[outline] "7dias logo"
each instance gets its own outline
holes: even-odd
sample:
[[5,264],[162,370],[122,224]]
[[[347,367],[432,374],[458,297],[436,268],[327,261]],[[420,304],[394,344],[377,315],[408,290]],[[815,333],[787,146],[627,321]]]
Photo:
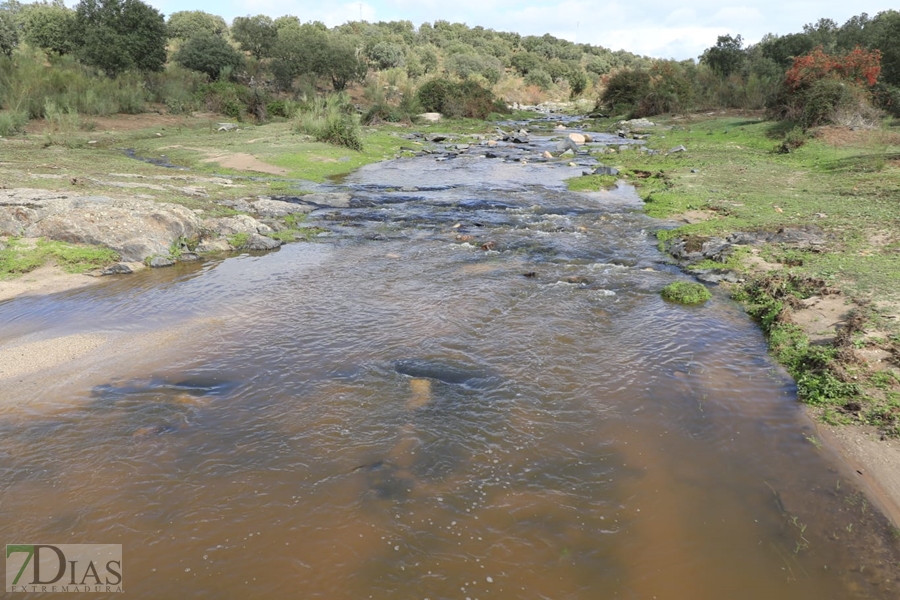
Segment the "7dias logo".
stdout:
[[6,592],[100,592],[107,593],[123,591],[122,576],[122,546],[111,544],[14,544],[6,546]]

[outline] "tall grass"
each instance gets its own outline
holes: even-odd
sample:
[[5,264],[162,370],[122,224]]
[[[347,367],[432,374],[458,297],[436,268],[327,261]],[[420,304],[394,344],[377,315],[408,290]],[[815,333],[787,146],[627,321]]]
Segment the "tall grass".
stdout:
[[46,118],[45,107],[53,105],[66,112],[73,111],[79,114],[94,116],[101,116],[119,113],[135,114],[144,111],[147,95],[142,76],[135,74],[125,74],[113,80],[97,74],[68,56],[54,57],[48,60],[42,52],[22,50],[10,58],[0,58],[0,105],[12,111],[25,113],[30,118]]
[[0,137],[9,136],[21,132],[28,121],[28,117],[24,112],[18,111],[0,111]]
[[330,95],[326,97],[316,97],[301,110],[294,121],[294,128],[297,132],[309,135],[318,141],[346,147],[362,152],[361,128],[359,116],[345,94],[340,93]]

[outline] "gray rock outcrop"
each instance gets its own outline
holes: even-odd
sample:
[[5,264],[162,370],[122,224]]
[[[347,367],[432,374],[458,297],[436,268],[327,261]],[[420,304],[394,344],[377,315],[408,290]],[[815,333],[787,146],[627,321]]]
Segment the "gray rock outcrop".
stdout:
[[201,219],[192,210],[179,205],[134,198],[121,199],[102,196],[85,196],[64,192],[55,192],[37,189],[0,189],[0,235],[41,237],[68,242],[106,246],[117,252],[124,261],[141,261],[149,256],[167,254],[172,243],[181,238],[197,238],[201,232]]

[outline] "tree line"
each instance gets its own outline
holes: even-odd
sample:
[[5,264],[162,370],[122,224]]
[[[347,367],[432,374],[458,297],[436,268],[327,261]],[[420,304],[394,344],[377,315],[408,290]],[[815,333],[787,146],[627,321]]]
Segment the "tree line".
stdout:
[[[597,96],[599,108],[619,114],[642,116],[714,107],[767,108],[776,116],[818,122],[838,107],[860,102],[898,113],[900,99],[900,12],[888,10],[871,17],[863,13],[840,25],[827,18],[808,25],[799,33],[765,36],[759,43],[746,45],[741,35],[723,35],[695,61],[660,60],[588,44],[578,44],[550,36],[526,36],[440,20],[415,27],[410,21],[350,22],[331,28],[290,15],[273,19],[264,15],[238,17],[229,25],[222,17],[201,11],[178,11],[166,17],[140,0],[82,0],[72,9],[59,0],[45,0],[29,4],[6,0],[0,3],[0,77],[10,81],[26,69],[11,58],[27,49],[42,52],[51,65],[77,65],[111,79],[158,73],[192,82],[192,89],[220,90],[217,107],[233,112],[235,104],[269,102],[271,94],[298,97],[328,86],[337,92],[374,74],[391,88],[403,84],[410,90],[436,78],[469,86],[440,89],[491,90],[509,98],[511,91],[536,90],[559,97]],[[148,79],[145,87],[157,90],[156,98],[176,108],[188,100],[161,96],[179,93],[162,78]],[[370,98],[375,104],[398,100],[372,89]],[[9,100],[0,89],[0,106],[9,109]],[[254,90],[253,94],[226,87],[231,84]],[[849,66],[869,71],[862,77]]]
[[746,45],[741,35],[724,34],[695,61],[655,61],[648,66],[622,70],[609,77],[599,103],[605,110],[642,116],[702,108],[733,108],[768,109],[772,117],[796,120],[803,128],[835,120],[835,116],[864,119],[866,111],[881,109],[900,117],[900,12],[888,10],[871,17],[865,13],[851,18],[841,26],[829,18],[805,25],[802,31],[781,36],[768,34],[755,44]]

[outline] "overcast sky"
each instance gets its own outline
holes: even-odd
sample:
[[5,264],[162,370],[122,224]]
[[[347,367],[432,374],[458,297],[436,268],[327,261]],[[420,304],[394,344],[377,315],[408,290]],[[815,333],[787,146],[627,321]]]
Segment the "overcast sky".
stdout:
[[765,33],[785,34],[801,31],[804,24],[814,22],[821,18],[830,18],[841,24],[851,17],[866,11],[871,17],[883,10],[899,8],[897,0],[861,0],[854,2],[831,0],[809,1],[780,0],[736,1],[686,0],[681,3],[659,0],[592,1],[588,0],[364,0],[357,2],[318,0],[148,0],[151,4],[167,15],[180,10],[202,10],[222,16],[229,22],[236,16],[264,14],[274,17],[290,14],[298,16],[303,21],[320,20],[330,27],[354,20],[378,21],[409,20],[417,27],[422,23],[443,20],[528,35],[550,34],[560,38],[657,57],[682,59],[698,57],[705,48],[715,44],[717,36],[725,34],[742,35],[748,43],[757,42]]

